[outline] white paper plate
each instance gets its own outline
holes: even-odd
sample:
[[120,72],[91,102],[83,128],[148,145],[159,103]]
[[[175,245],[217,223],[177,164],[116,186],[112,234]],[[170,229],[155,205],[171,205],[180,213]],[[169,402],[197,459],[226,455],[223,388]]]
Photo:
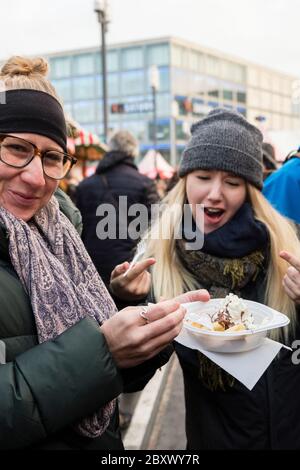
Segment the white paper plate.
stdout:
[[229,353],[247,351],[258,347],[266,336],[269,330],[285,326],[290,322],[287,316],[265,305],[256,302],[243,299],[243,301],[249,311],[253,315],[256,328],[252,330],[245,330],[233,332],[219,332],[201,329],[191,325],[188,321],[197,322],[205,325],[210,323],[208,315],[216,313],[224,299],[213,299],[205,303],[203,302],[195,302],[183,304],[187,311],[184,323],[185,329],[191,334],[195,335],[202,348],[208,351],[225,352]]

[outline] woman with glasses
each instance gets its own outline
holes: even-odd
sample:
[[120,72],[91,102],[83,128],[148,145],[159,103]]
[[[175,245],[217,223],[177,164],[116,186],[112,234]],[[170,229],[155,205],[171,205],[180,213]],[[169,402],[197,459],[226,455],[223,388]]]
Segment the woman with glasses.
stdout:
[[0,350],[0,448],[89,449],[122,449],[117,423],[116,398],[121,392],[138,390],[168,358],[170,353],[166,347],[179,332],[184,313],[180,303],[192,299],[208,299],[208,294],[202,291],[150,307],[146,313],[143,307],[129,307],[119,312],[96,271],[72,223],[73,210],[66,201],[60,204],[54,195],[60,179],[64,178],[76,160],[66,152],[66,125],[62,107],[52,85],[46,80],[47,64],[43,59],[26,59],[13,56],[2,68],[0,76],[3,91],[0,98]]

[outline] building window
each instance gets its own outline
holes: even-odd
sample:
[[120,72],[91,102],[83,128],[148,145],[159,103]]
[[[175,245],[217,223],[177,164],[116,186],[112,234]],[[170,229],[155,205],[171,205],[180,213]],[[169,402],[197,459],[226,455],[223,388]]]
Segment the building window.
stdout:
[[83,54],[75,56],[74,55],[73,67],[73,71],[74,75],[87,75],[94,74],[95,71],[94,56],[93,54]]
[[170,115],[170,95],[167,93],[158,93],[157,96],[157,114],[162,116],[166,116]]
[[243,91],[237,91],[237,101],[241,103],[246,103],[246,93]]
[[81,78],[74,78],[73,81],[73,97],[78,100],[81,99],[85,99],[94,98],[95,96],[95,84],[94,77],[83,77]]
[[218,80],[210,77],[207,77],[206,82],[207,92],[208,96],[210,96],[218,98],[220,95],[220,87],[221,89],[220,83]]
[[170,61],[169,56],[169,45],[167,44],[159,44],[157,45],[152,45],[147,47],[147,64],[148,66],[153,65],[168,65]]
[[146,122],[144,121],[139,120],[133,121],[127,120],[122,122],[122,128],[127,130],[133,134],[137,139],[139,142],[147,140],[146,139]]
[[233,91],[231,90],[226,89],[226,91],[224,88],[223,93],[223,99],[226,100],[232,101],[233,99]]
[[60,97],[65,101],[69,101],[72,99],[71,88],[71,80],[69,79],[62,79],[58,80],[52,80],[52,83],[56,90],[59,97]]
[[80,102],[74,103],[73,108],[74,117],[80,124],[91,123],[95,122],[95,102],[93,101],[84,101]]
[[[118,96],[119,96],[119,75],[116,73],[111,73],[107,74],[107,93],[109,97]],[[102,75],[97,75],[96,78],[96,89],[97,97],[101,97],[102,95],[103,90],[102,85]]]
[[125,70],[144,68],[143,53],[143,49],[140,47],[137,47],[133,48],[123,49],[121,52],[121,57],[122,69]]
[[[110,72],[117,72],[119,68],[118,59],[118,52],[114,50],[115,51],[110,51],[106,52],[106,63],[107,71]],[[102,61],[101,50],[98,51],[100,52],[95,54],[95,64],[96,73],[102,73]]]
[[206,59],[206,69],[207,73],[211,75],[220,76],[220,60],[216,57],[208,55]]
[[[169,68],[167,67],[159,67],[158,72],[159,70],[159,90],[157,91],[169,91],[170,87],[170,79]],[[151,89],[150,76],[150,70],[147,74],[147,88],[150,92]]]
[[[167,119],[158,119],[156,123],[156,136],[158,141],[163,141],[167,140],[167,142],[170,138],[170,120],[169,118]],[[148,125],[149,133],[149,140],[153,141],[154,139],[154,130],[153,121],[149,121]]]
[[171,51],[171,62],[174,66],[182,68],[188,68],[189,56],[189,51],[186,49],[182,47],[173,45]]
[[140,70],[138,71],[130,71],[121,73],[121,91],[122,95],[126,95],[143,93],[144,92],[145,84],[145,76],[144,71]]
[[69,57],[61,57],[59,58],[54,58],[50,59],[50,66],[51,78],[53,79],[58,78],[69,77],[71,74],[71,58]]

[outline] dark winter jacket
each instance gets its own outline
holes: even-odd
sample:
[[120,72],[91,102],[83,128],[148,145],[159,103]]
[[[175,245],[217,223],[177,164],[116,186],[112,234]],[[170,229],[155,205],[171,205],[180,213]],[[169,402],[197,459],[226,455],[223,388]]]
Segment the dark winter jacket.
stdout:
[[[98,271],[106,285],[108,285],[111,273],[116,265],[132,258],[137,241],[126,235],[128,225],[133,220],[133,216],[127,218],[127,211],[130,206],[137,203],[145,205],[150,218],[151,204],[158,202],[158,196],[153,181],[139,173],[132,157],[120,152],[112,151],[107,153],[98,166],[95,174],[81,182],[77,188],[76,199],[76,204],[82,214],[83,222],[83,230],[82,239]],[[127,209],[120,211],[116,208],[116,236],[112,239],[100,239],[97,235],[97,226],[102,218],[96,214],[97,209],[100,204],[111,204],[115,209],[118,205],[119,196],[127,196]],[[119,214],[122,221],[121,223],[125,230],[125,236],[122,240],[119,236]]]
[[[38,345],[36,328],[29,298],[25,292],[11,263],[8,250],[8,239],[4,227],[0,226],[0,340],[1,352],[5,344],[5,358],[1,358],[0,370],[0,449],[32,448],[37,449],[123,449],[118,429],[118,414],[116,410],[108,428],[101,437],[94,439],[79,436],[73,429],[73,424],[96,411],[123,391],[133,391],[141,389],[159,367],[169,359],[170,351],[166,350],[155,358],[135,368],[119,371],[116,366],[97,323],[92,318],[85,318],[67,330],[55,339]],[[77,212],[64,195],[60,194],[58,198],[61,210],[78,226],[80,219]]]
[[[183,371],[185,388],[186,428],[188,448],[195,450],[236,449],[300,449],[300,402],[298,398],[300,390],[300,366],[292,363],[292,354],[283,347],[251,392],[236,379],[232,388],[228,386],[225,390],[209,391],[199,377],[199,360],[196,352],[175,342],[175,347]],[[261,273],[259,277],[242,291],[241,296],[246,299],[264,303],[265,273]],[[300,328],[298,327],[295,338],[290,338],[289,345],[291,345],[294,339],[300,337]]]

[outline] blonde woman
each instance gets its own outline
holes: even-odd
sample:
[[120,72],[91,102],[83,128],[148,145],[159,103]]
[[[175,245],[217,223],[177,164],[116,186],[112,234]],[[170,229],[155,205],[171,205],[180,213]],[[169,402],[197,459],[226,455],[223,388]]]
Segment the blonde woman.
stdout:
[[[294,225],[272,208],[261,193],[263,174],[261,145],[262,133],[235,112],[219,109],[211,112],[206,118],[192,126],[191,138],[183,154],[179,170],[180,180],[163,202],[167,205],[156,222],[154,233],[171,233],[170,239],[149,239],[146,243],[145,259],[128,272],[129,278],[121,273],[128,265],[117,266],[112,276],[112,286],[119,295],[129,296],[136,292],[141,296],[140,278],[143,278],[152,299],[169,298],[195,288],[206,288],[213,298],[222,297],[232,292],[244,298],[263,303],[288,315],[291,321],[285,332],[274,331],[271,338],[283,340],[290,346],[299,335],[300,271],[300,245]],[[240,383],[201,354],[177,344],[175,348],[183,370],[185,389],[187,445],[189,449],[300,449],[300,404],[298,397],[300,390],[300,367],[292,363],[292,353],[282,350],[251,392]],[[196,221],[196,204],[204,204],[204,243],[203,248],[187,250],[186,239],[178,239],[178,227],[182,218],[182,207],[187,202],[191,205],[193,216]],[[148,262],[151,267],[151,274],[142,270]]]

